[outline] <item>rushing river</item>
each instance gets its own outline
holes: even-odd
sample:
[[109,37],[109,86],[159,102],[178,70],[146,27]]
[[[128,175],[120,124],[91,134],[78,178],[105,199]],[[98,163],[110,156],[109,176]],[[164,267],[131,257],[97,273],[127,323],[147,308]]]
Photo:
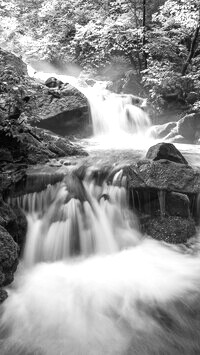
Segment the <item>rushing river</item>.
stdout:
[[[9,201],[18,204],[26,214],[28,222],[28,232],[22,261],[13,285],[8,289],[9,297],[1,307],[0,338],[0,355],[6,355],[181,355],[200,354],[200,260],[198,252],[193,255],[184,251],[179,247],[173,247],[141,234],[137,217],[129,208],[127,199],[126,180],[122,170],[115,174],[109,183],[105,180],[97,181],[89,167],[83,179],[75,179],[73,175],[54,185],[49,185],[46,190],[28,194]],[[117,126],[114,137],[122,130],[125,137],[146,144],[150,122],[146,113],[136,107],[131,107],[121,99],[111,95],[108,99],[117,116]],[[105,115],[98,109],[93,108],[96,127],[96,141],[100,142],[103,135],[109,137],[113,130],[112,109],[104,122]],[[134,128],[132,134],[127,133],[127,124]],[[108,104],[106,100],[104,110]],[[127,110],[129,119],[127,123]]]

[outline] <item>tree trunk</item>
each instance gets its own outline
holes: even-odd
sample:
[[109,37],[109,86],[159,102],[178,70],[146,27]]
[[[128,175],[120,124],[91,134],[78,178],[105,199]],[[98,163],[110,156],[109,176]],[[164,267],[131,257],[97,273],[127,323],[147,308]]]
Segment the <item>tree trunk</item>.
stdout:
[[145,69],[147,69],[147,55],[145,51],[146,37],[146,0],[143,0],[143,24],[142,22],[143,28],[143,38],[142,42],[143,50],[144,66]]

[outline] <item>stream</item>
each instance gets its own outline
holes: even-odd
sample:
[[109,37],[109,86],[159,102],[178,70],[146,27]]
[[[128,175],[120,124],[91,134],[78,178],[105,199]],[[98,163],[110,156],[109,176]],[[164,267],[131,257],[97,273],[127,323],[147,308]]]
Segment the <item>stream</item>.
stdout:
[[[126,163],[144,158],[148,148],[155,143],[149,134],[151,123],[146,112],[128,102],[126,98],[104,92],[93,101],[94,90],[86,95],[92,101],[91,108],[95,136],[82,142],[89,153],[89,157],[76,160],[66,157],[57,168],[57,172],[63,169],[65,177],[55,184],[48,184],[47,188],[37,192],[31,192],[9,200],[9,204],[16,204],[22,208],[26,215],[28,223],[27,237],[22,259],[13,284],[7,289],[9,296],[1,307],[0,334],[0,355],[181,355],[200,354],[200,261],[198,249],[195,253],[190,253],[177,246],[154,240],[141,231],[137,214],[130,208],[128,196],[126,177],[120,167]],[[177,147],[192,166],[200,167],[200,146],[184,145],[177,145]],[[97,166],[102,171],[105,165],[109,171],[109,178],[94,172]],[[79,171],[84,165],[84,176],[73,174],[74,169]],[[33,168],[33,172],[49,169],[55,169],[50,167]],[[64,166],[65,161],[70,162]]]

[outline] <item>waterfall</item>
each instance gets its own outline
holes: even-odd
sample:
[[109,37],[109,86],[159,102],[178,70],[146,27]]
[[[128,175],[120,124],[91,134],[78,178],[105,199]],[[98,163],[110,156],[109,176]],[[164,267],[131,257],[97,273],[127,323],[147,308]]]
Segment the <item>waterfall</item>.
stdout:
[[145,145],[149,145],[152,138],[150,132],[151,121],[146,111],[146,106],[147,100],[130,94],[115,94],[106,89],[107,82],[103,81],[94,81],[95,83],[92,87],[82,80],[66,75],[61,75],[54,73],[48,73],[40,72],[33,74],[34,70],[28,65],[28,71],[29,75],[44,81],[49,77],[56,77],[64,83],[69,83],[75,87],[87,97],[90,107],[91,119],[93,128],[94,140],[102,147],[115,148],[140,147],[144,148]]
[[[0,307],[0,355],[173,355],[191,355],[200,353],[200,260],[198,251],[193,255],[184,251],[178,246],[170,246],[152,239],[148,236],[141,233],[137,217],[129,208],[127,193],[127,182],[122,169],[108,174],[94,174],[92,167],[83,169],[85,173],[79,174],[77,167],[64,177],[63,181],[53,185],[49,184],[44,191],[27,193],[22,196],[7,199],[10,204],[19,206],[27,216],[28,228],[23,258],[13,284],[7,289],[9,296]],[[133,104],[133,97],[112,94],[105,91],[91,99],[95,89],[87,88],[90,101],[95,134],[116,138],[119,147],[120,140],[124,139],[127,148],[128,134],[134,142],[137,137],[143,145],[150,123],[148,117],[143,110]],[[158,194],[161,216],[165,216],[165,190]],[[133,209],[136,197],[141,212],[139,191],[131,191]]]
[[96,184],[88,173],[87,178],[81,183],[77,182],[85,197],[84,202],[79,198],[70,196],[70,192],[64,182],[59,183],[55,185],[48,185],[47,189],[38,193],[32,193],[8,200],[10,204],[17,205],[22,208],[27,215],[28,225],[27,239],[24,254],[24,261],[27,266],[31,266],[38,262],[47,261],[65,260],[70,257],[77,255],[88,256],[94,254],[104,254],[113,253],[129,246],[134,245],[138,242],[140,235],[136,216],[132,215],[128,208],[126,190],[124,186],[115,186],[120,180],[124,181],[122,174],[124,172],[120,171],[113,177],[113,184],[109,185],[104,181],[101,186]]

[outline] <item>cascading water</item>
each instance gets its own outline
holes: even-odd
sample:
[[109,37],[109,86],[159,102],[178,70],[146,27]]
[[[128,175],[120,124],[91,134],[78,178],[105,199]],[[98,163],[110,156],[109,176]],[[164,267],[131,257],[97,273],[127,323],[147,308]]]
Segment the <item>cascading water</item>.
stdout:
[[49,261],[64,260],[72,256],[79,254],[83,256],[88,256],[94,254],[106,254],[118,251],[128,246],[135,245],[139,237],[139,232],[131,230],[137,226],[136,217],[130,215],[128,208],[125,187],[120,187],[115,185],[115,181],[118,180],[119,173],[113,178],[113,185],[107,185],[106,181],[101,186],[94,183],[89,176],[82,182],[77,181],[84,197],[83,201],[70,195],[71,193],[63,182],[59,183],[54,186],[49,185],[46,190],[38,193],[33,193],[15,198],[9,200],[10,204],[19,206],[27,213],[28,227],[27,240],[24,255],[24,261],[26,265],[30,266],[42,261]]
[[[1,305],[0,332],[0,355],[193,355],[200,353],[200,260],[198,252],[194,255],[182,253],[178,247],[174,248],[140,234],[137,218],[129,209],[126,193],[126,180],[121,169],[110,182],[95,179],[89,168],[83,180],[74,175],[65,177],[63,181],[53,186],[49,185],[46,190],[10,199],[8,203],[20,206],[27,213],[28,229],[23,259],[14,283],[8,291],[10,297]],[[144,138],[147,133],[150,122],[144,111],[133,105],[131,96],[120,96],[106,92],[93,96],[95,89],[85,88],[90,102],[95,134],[102,136],[105,145],[105,133],[110,141],[114,138],[119,149],[120,140],[125,140],[126,147],[129,134],[131,141],[140,140],[144,145]],[[165,216],[165,193],[163,190],[159,195],[161,215]]]
[[29,225],[22,269],[17,277],[13,286],[9,291],[9,297],[1,307],[0,336],[1,355],[162,355],[198,354],[200,350],[199,340],[200,332],[200,290],[200,259],[198,255],[194,256],[181,253],[162,243],[140,235],[137,219],[128,208],[126,193],[126,182],[121,169],[114,177],[111,183],[96,181],[89,171],[84,180],[76,179],[72,176],[73,188],[72,183],[68,183],[68,178],[55,186],[49,186],[45,191],[9,200],[13,204],[18,203],[26,211]]
[[88,140],[94,149],[94,145],[96,145],[100,148],[120,148],[124,149],[131,148],[143,148],[148,145],[149,145],[152,140],[150,132],[151,121],[146,111],[146,100],[129,94],[115,94],[106,89],[106,82],[98,81],[91,87],[84,81],[84,85],[75,78],[70,76],[39,72],[35,74],[32,68],[28,65],[28,71],[30,75],[43,80],[43,81],[52,76],[56,77],[64,83],[69,83],[74,86],[86,96],[89,102],[94,136],[93,139]]

